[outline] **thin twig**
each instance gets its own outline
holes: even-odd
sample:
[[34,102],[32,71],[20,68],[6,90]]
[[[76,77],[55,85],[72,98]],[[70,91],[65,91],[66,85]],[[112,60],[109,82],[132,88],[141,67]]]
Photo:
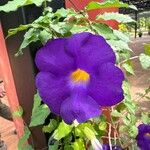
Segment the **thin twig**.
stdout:
[[[138,101],[143,98],[147,96],[149,93],[150,92],[146,92],[141,96],[139,96],[133,100],[134,102],[134,100]],[[147,89],[147,90],[150,89],[150,85]]]
[[[104,138],[108,139],[110,138],[106,136],[102,136],[102,138]],[[113,137],[109,137],[113,140],[115,139]]]
[[118,64],[121,65],[129,60],[133,60],[139,58],[139,56],[136,56],[132,57],[123,61]]
[[111,137],[111,124],[109,124],[109,130],[108,134],[109,140],[109,144],[110,150],[112,150]]
[[44,0],[44,10],[47,6],[47,2],[48,1]]
[[116,133],[116,129],[114,132],[114,140],[115,146],[117,144],[117,140]]
[[[114,132],[113,130],[114,134],[113,132],[114,138],[114,142],[116,146],[116,138],[117,126],[116,128],[115,124],[113,120],[111,115],[110,117],[111,119],[111,123],[113,124]],[[113,107],[111,107],[111,111],[113,111]]]
[[81,15],[85,18],[86,18],[86,22],[88,23],[89,27],[91,30],[92,31],[94,31],[95,33],[95,31],[92,27],[91,23],[86,17],[84,13],[80,11],[72,1],[73,0],[69,0],[69,1],[75,9],[79,12],[80,12]]

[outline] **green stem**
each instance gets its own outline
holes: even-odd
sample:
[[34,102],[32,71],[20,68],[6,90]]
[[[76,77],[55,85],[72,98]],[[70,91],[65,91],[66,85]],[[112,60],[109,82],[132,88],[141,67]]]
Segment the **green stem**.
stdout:
[[73,0],[69,0],[69,1],[76,10],[86,19],[87,24],[88,24],[90,29],[92,30],[90,31],[94,31],[95,33],[95,31],[92,27],[91,23],[87,18],[83,12],[76,7],[76,5],[71,1]]
[[44,0],[44,10],[47,6],[47,2],[48,1]]
[[[119,134],[117,130],[118,130],[119,122],[117,122],[115,123],[112,118],[112,115],[110,119],[111,119],[112,126],[114,130],[114,142],[116,146],[117,140],[118,140],[121,146],[122,146],[122,145]],[[111,107],[111,111],[113,111],[113,107]]]
[[76,138],[75,127],[73,127],[72,134],[73,138],[72,142],[75,142]]

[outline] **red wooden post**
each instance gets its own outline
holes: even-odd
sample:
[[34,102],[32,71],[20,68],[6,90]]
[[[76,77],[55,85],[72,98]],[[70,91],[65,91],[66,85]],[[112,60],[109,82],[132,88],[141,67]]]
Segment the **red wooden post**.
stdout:
[[[33,102],[33,97],[35,92],[34,79],[33,69],[31,59],[28,50],[20,59],[14,57],[16,44],[17,46],[18,44],[20,39],[16,39],[15,41],[11,39],[10,38],[7,42],[7,49],[5,42],[2,29],[2,27],[0,24],[0,76],[4,81],[8,99],[11,109],[13,112],[17,110],[18,106],[20,105],[23,107],[24,113],[22,117],[18,118],[14,118],[14,122],[16,127],[17,133],[20,138],[24,132],[24,122],[28,125],[30,121],[31,114]],[[28,142],[32,144],[34,143],[34,149],[37,150],[42,149],[46,147],[46,139],[44,134],[42,131],[40,126],[36,127],[30,128],[31,133],[33,138],[29,138]],[[14,50],[12,51],[11,52],[13,46]],[[26,66],[27,67],[22,67],[22,66]],[[7,19],[6,22],[4,23],[7,23]],[[21,35],[20,38],[22,38]]]
[[[19,105],[19,103],[17,95],[15,86],[13,77],[10,64],[8,56],[6,47],[4,38],[1,26],[1,23],[0,26],[0,77],[4,80],[6,91],[8,93],[6,93],[9,103],[11,107],[12,112],[16,111]],[[24,126],[22,118],[14,118],[14,121],[16,128],[18,136],[20,137],[23,133]]]
[[[98,14],[102,14],[106,12],[117,12],[119,11],[118,8],[106,8],[104,9],[91,10],[89,11],[88,12],[90,20],[95,20],[95,18]],[[86,5],[91,1],[103,2],[105,0],[71,0],[73,2],[78,9],[79,10],[83,10]],[[108,21],[102,21],[105,23],[115,29],[118,29],[118,22],[114,21],[115,20],[112,20]],[[65,3],[66,1],[66,8],[74,8],[71,2],[70,1],[70,0],[66,0]]]

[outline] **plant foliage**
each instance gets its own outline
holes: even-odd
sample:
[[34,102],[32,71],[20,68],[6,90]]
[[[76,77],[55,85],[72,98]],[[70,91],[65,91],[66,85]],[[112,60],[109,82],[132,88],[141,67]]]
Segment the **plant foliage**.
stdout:
[[50,111],[47,105],[45,104],[41,104],[41,100],[38,94],[37,93],[34,97],[34,104],[33,106],[31,119],[30,126],[31,127],[43,124],[45,121],[45,120],[50,113]]
[[100,14],[97,16],[97,20],[114,20],[120,23],[126,23],[135,22],[130,16],[118,13],[110,12],[112,13],[108,13]]
[[28,127],[25,127],[24,132],[24,134],[20,139],[18,143],[18,150],[33,150],[32,146],[26,143],[31,133]]
[[[45,0],[11,0],[13,1],[8,1],[8,3],[2,6],[0,6],[0,11],[8,12],[15,11],[20,7],[27,6],[28,5],[35,4],[37,6],[41,6],[43,2],[45,2]],[[46,1],[50,1],[51,0],[46,0]]]
[[[77,12],[73,9],[65,9],[63,8],[59,9],[55,12],[52,11],[52,8],[45,6],[47,0],[13,0],[0,7],[0,11],[8,12],[17,10],[20,7],[26,6],[31,4],[35,4],[36,6],[40,6],[44,3],[44,10],[42,15],[31,23],[30,24],[22,25],[13,29],[9,29],[7,38],[15,35],[19,32],[25,31],[24,39],[21,44],[16,53],[16,56],[23,54],[23,50],[32,43],[39,42],[42,46],[49,40],[61,37],[67,37],[75,33],[86,31],[97,34],[103,36],[113,49],[116,55],[117,59],[116,63],[120,68],[124,69],[124,73],[126,77],[122,87],[124,92],[124,101],[119,104],[112,107],[107,110],[111,113],[109,119],[104,115],[99,116],[101,117],[94,118],[82,124],[77,124],[75,121],[72,125],[68,125],[62,120],[57,116],[49,119],[49,123],[45,124],[45,119],[50,115],[50,111],[47,105],[41,103],[41,99],[38,93],[34,96],[34,101],[30,125],[29,127],[35,127],[33,126],[43,125],[42,130],[50,136],[48,143],[49,150],[80,150],[91,149],[91,140],[98,138],[102,143],[102,139],[106,138],[113,143],[116,143],[124,148],[133,149],[133,147],[137,149],[136,141],[135,137],[137,136],[138,132],[137,126],[138,120],[135,115],[139,108],[139,105],[133,99],[130,93],[131,89],[128,80],[128,75],[135,75],[131,54],[132,56],[132,51],[128,44],[131,41],[127,32],[126,24],[133,22],[136,22],[129,16],[117,13],[109,13],[99,14],[97,17],[98,22],[89,20],[89,16],[88,11],[97,9],[110,8],[120,8],[122,7],[137,10],[134,6],[122,2],[118,0],[107,0],[101,3],[93,1],[89,2],[85,8],[85,9]],[[144,69],[149,69],[150,65],[150,45],[146,43],[144,52],[135,58],[139,58],[141,64]],[[29,128],[25,127],[24,135],[20,139],[18,145],[18,150],[31,150],[35,148],[25,143],[31,134]],[[113,20],[123,24],[120,25],[120,30],[113,29],[104,22],[108,20]],[[140,118],[143,123],[148,124],[150,123],[149,113],[143,112]],[[145,98],[149,101],[150,86],[145,91],[145,93],[138,93],[140,98]],[[19,117],[23,115],[23,109],[20,107],[18,111],[14,112],[14,116]],[[113,130],[113,132],[117,134],[111,135],[110,129],[108,132],[108,128]],[[130,142],[128,146],[128,141]]]
[[87,10],[99,9],[106,8],[113,8],[111,7],[116,8],[121,8],[122,7],[127,8],[131,8],[137,10],[137,8],[135,6],[127,4],[127,3],[120,2],[119,0],[108,0],[101,3],[97,2],[95,2],[93,1],[88,4],[86,8],[87,8]]

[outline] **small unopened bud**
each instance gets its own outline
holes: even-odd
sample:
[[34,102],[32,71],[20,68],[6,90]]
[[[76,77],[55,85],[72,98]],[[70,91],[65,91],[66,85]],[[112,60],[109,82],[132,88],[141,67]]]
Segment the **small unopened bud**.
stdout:
[[95,138],[91,140],[91,143],[94,150],[102,150],[103,149],[101,143]]
[[77,20],[78,19],[74,16],[67,18],[67,21],[70,23],[76,22]]
[[73,121],[73,124],[76,128],[79,124],[79,123],[76,119]]

